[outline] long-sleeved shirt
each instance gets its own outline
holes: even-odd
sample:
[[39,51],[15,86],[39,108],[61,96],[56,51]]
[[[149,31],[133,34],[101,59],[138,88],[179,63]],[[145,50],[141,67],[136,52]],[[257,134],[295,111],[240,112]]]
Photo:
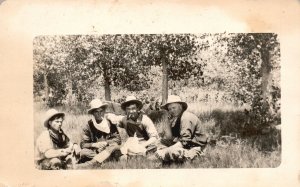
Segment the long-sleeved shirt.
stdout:
[[174,138],[178,138],[178,139],[182,144],[184,148],[188,148],[196,146],[202,146],[206,145],[208,137],[205,133],[200,121],[198,117],[190,112],[184,111],[181,116],[176,119],[175,124],[171,127],[171,131]]
[[127,118],[127,116],[123,117],[121,121],[120,122],[119,127],[124,128],[126,131],[129,137],[133,137],[135,133],[136,135],[139,139],[149,140],[148,139],[152,137],[158,138],[158,134],[156,129],[151,119],[146,115],[142,113],[140,113],[136,121]]
[[109,123],[110,127],[110,132],[108,133],[103,132],[97,129],[94,125],[92,120],[89,120],[87,124],[83,127],[83,131],[81,143],[80,142],[81,148],[90,148],[92,144],[100,141],[105,141],[109,144],[113,144],[115,143],[119,145],[121,144],[121,138],[117,128],[116,125]]
[[[42,160],[46,158],[45,154],[48,150],[53,149],[57,149],[66,148],[74,144],[69,141],[64,142],[64,144],[63,144],[59,146],[53,142],[50,136],[50,131],[48,130],[44,130],[37,139],[36,141],[35,154],[35,161],[37,162]],[[63,142],[59,142],[59,143],[63,143]],[[65,137],[67,137],[66,134]]]

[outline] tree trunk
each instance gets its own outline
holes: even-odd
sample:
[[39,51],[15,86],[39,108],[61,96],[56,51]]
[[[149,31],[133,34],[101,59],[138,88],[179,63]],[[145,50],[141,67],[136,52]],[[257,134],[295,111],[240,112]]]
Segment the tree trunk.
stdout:
[[44,85],[44,102],[47,103],[48,103],[49,99],[49,88],[47,76],[47,73],[45,73],[44,75],[43,73]]
[[168,65],[164,56],[163,55],[161,59],[162,61],[162,68],[163,72],[162,83],[162,104],[164,105],[166,103],[168,95],[168,70],[167,72]]
[[262,61],[261,68],[262,84],[261,82],[262,92],[262,96],[264,105],[266,106],[267,102],[267,98],[269,93],[269,84],[271,76],[270,77],[271,69],[270,58],[270,54],[268,50],[261,50],[261,55]]
[[104,85],[105,93],[105,100],[107,101],[111,101],[111,92],[110,83],[110,79],[109,77],[107,68],[103,68]]
[[68,105],[72,105],[73,104],[72,101],[72,90],[73,92],[72,85],[72,80],[69,78],[68,77],[66,88],[67,93],[66,98],[66,100]]

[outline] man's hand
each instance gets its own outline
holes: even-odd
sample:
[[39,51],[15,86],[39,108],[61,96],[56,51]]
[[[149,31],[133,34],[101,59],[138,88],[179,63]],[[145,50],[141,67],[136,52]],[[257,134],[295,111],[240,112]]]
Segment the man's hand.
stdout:
[[65,156],[66,156],[71,153],[71,150],[68,148],[64,149],[60,149],[60,156],[64,157]]
[[76,144],[75,145],[74,143],[72,148],[74,149],[72,149],[75,153],[75,155],[79,155],[81,150],[80,146]]
[[200,147],[196,147],[198,148],[193,148],[187,151],[185,154],[186,157],[192,160],[193,159],[198,156],[200,156],[204,153],[203,152]]
[[94,143],[93,142],[92,147],[96,148],[101,149],[105,148],[108,144],[107,142],[103,141],[101,142]]
[[71,153],[73,150],[73,146],[68,146],[70,147],[65,148],[65,151],[69,153]]

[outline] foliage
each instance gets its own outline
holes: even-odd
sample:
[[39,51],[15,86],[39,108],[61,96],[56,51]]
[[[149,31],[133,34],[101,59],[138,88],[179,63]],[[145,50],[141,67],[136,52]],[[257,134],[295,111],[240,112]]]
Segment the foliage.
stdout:
[[[106,99],[111,101],[110,86],[125,88],[131,91],[141,91],[145,89],[149,89],[155,75],[149,73],[149,68],[157,66],[162,66],[161,61],[163,56],[168,64],[168,77],[173,80],[186,79],[192,74],[195,76],[201,76],[201,66],[196,62],[197,58],[191,58],[195,52],[197,47],[195,39],[192,35],[182,35],[117,35],[85,36],[42,36],[35,38],[34,45],[34,72],[35,88],[34,92],[37,94],[40,90],[45,89],[41,84],[55,76],[57,81],[66,85],[58,89],[52,85],[48,85],[55,91],[54,96],[54,100],[58,101],[59,99],[64,100],[67,94],[74,93],[79,101],[85,101],[88,97],[84,93],[93,82],[98,81],[100,77],[102,81],[100,84],[104,85],[105,89]],[[45,74],[44,79],[40,78],[41,74]],[[65,90],[60,92],[57,93],[58,90]]]
[[[70,105],[74,102],[86,104],[94,97],[121,102],[128,94],[134,94],[144,101],[152,99],[155,101],[162,100],[162,87],[164,87],[164,92],[169,89],[172,94],[179,94],[186,102],[198,102],[227,104],[233,104],[237,107],[241,106],[246,109],[243,115],[248,119],[247,126],[258,130],[280,122],[280,57],[279,42],[276,34],[270,33],[240,33],[234,34],[220,33],[218,34],[166,34],[154,35],[150,34],[134,35],[98,35],[44,36],[40,36],[34,39],[34,92],[36,96],[45,94],[48,86],[49,95],[48,104],[52,106],[65,104]],[[168,86],[162,84],[162,80],[167,79]]]
[[235,97],[243,103],[247,103],[251,106],[249,110],[246,111],[246,114],[250,120],[248,124],[250,124],[254,127],[259,129],[275,124],[281,123],[279,118],[280,114],[280,86],[279,67],[280,69],[279,59],[280,55],[279,44],[276,34],[270,33],[249,33],[245,34],[233,34],[229,40],[230,47],[228,53],[232,60],[232,64],[229,66],[236,66],[236,71],[238,78],[233,86],[232,92]]
[[168,78],[172,80],[179,80],[189,78],[192,74],[196,76],[200,77],[202,73],[201,69],[201,65],[195,55],[197,50],[201,47],[199,43],[198,44],[196,40],[196,36],[189,34],[165,34],[161,35],[141,35],[145,38],[145,42],[148,43],[147,46],[146,51],[148,51],[147,59],[143,61],[143,65],[150,66],[162,66],[162,60],[164,57],[168,65],[167,71]]

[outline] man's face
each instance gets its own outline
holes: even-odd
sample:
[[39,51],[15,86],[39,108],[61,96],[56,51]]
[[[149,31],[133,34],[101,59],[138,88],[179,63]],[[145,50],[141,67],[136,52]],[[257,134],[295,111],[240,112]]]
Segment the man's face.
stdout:
[[136,104],[131,104],[126,107],[126,111],[127,117],[132,119],[136,119],[136,118],[138,114],[138,109]]
[[105,113],[105,109],[103,108],[100,108],[93,110],[92,114],[94,117],[96,121],[101,121],[103,118]]
[[62,117],[58,117],[58,118],[53,119],[55,120],[49,121],[49,124],[50,128],[51,128],[57,131],[60,131],[62,126],[63,120],[63,118]]
[[181,114],[182,110],[182,105],[178,103],[172,103],[168,105],[168,109],[169,113],[171,116],[172,117],[177,117]]

